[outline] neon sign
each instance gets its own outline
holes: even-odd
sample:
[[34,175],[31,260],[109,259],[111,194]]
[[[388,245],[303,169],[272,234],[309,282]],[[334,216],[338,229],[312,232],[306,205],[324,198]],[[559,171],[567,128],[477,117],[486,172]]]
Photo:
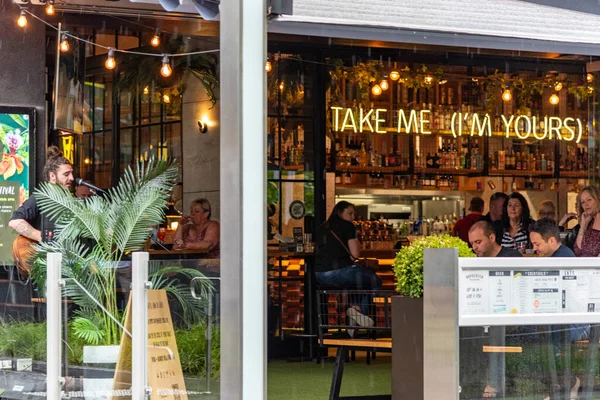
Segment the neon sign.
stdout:
[[[514,115],[506,116],[501,114],[498,129],[504,132],[508,139],[513,132],[518,139],[524,140],[532,137],[538,140],[556,140],[580,142],[584,128],[581,119],[569,117],[563,119],[555,116],[533,117],[522,115]],[[390,111],[382,108],[365,110],[361,108],[356,111],[351,108],[335,107],[331,107],[332,115],[332,123],[334,131],[339,132],[350,130],[356,133],[366,132],[384,134],[388,132],[385,128],[387,124],[386,116]],[[487,114],[454,112],[450,119],[450,126],[438,128],[444,130],[449,130],[455,138],[462,135],[479,136],[492,136],[492,118]],[[397,113],[397,133],[404,131],[407,134],[431,134],[431,110],[412,110],[406,111],[400,108]]]

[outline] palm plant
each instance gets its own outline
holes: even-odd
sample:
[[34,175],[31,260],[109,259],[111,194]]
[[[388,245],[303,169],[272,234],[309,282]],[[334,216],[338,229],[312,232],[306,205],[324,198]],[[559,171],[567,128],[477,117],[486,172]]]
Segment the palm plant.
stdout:
[[[74,198],[66,189],[52,183],[44,183],[35,191],[34,195],[41,210],[46,216],[56,222],[55,241],[36,245],[37,253],[30,276],[40,289],[45,286],[47,253],[60,252],[63,257],[63,274],[67,282],[63,293],[78,306],[72,326],[79,337],[91,344],[119,344],[122,331],[117,321],[121,321],[123,316],[118,307],[116,294],[117,270],[121,262],[130,252],[142,249],[153,227],[162,222],[170,193],[175,184],[178,172],[175,162],[151,158],[148,162],[137,162],[135,172],[129,167],[116,187],[110,189],[105,197],[94,196],[84,200]],[[191,296],[187,287],[178,280],[177,275],[191,278],[204,276],[199,271],[174,266],[160,269],[155,268],[149,272],[155,288],[163,288],[182,305],[184,321],[191,324],[199,319],[202,304]],[[205,284],[203,290],[210,291],[210,285]]]

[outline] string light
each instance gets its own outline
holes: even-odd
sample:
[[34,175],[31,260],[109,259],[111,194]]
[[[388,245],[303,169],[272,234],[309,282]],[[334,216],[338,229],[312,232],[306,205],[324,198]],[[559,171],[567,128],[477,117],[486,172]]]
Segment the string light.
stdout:
[[282,92],[285,86],[284,82],[282,82],[284,81],[280,82],[279,88]]
[[563,86],[561,82],[556,82],[555,86],[554,87],[555,91],[559,91],[562,90]]
[[510,102],[512,99],[512,94],[510,90],[510,89],[506,88],[502,94],[502,98],[504,102]]
[[166,78],[167,77],[171,76],[172,72],[172,69],[170,65],[169,64],[169,60],[167,56],[165,55],[162,60],[162,66],[160,70],[161,75]]
[[116,62],[114,58],[114,50],[113,48],[109,48],[108,56],[106,61],[105,63],[105,67],[110,70],[114,69],[116,66]]
[[380,81],[380,86],[383,91],[385,91],[389,89],[389,83],[387,79],[387,75],[384,74],[384,76],[381,82]]
[[549,99],[550,104],[555,105],[557,105],[558,104],[560,100],[558,95],[554,94],[552,94]]
[[26,14],[24,9],[22,9],[20,13],[20,15],[17,21],[18,26],[20,27],[24,27],[27,25],[27,21]]
[[62,35],[62,40],[60,44],[60,50],[63,52],[68,52],[70,48],[70,46],[66,35]]
[[591,94],[594,92],[594,87],[592,86],[588,86],[587,89],[588,93]]
[[158,28],[155,33],[150,42],[151,46],[156,47],[158,47],[160,44],[160,35],[159,37],[160,32]]
[[429,85],[433,82],[433,77],[429,76],[426,76],[425,78],[425,82],[428,86]]
[[145,86],[143,90],[143,94],[146,95],[150,94],[149,93],[149,87],[147,86]]
[[400,72],[396,70],[394,70],[390,72],[389,76],[391,80],[396,81],[400,78]]
[[373,95],[378,96],[382,94],[382,89],[380,85],[379,84],[375,84],[372,88],[371,90]]
[[169,103],[171,102],[170,96],[168,94],[164,94],[163,99],[164,103],[168,104]]
[[594,77],[593,74],[589,73],[586,76],[586,80],[588,83],[592,83],[594,81]]
[[272,65],[270,61],[267,61],[265,65],[265,70],[268,74],[269,73],[272,71]]
[[48,0],[45,10],[46,14],[49,15],[53,15],[55,14],[54,1],[52,0]]

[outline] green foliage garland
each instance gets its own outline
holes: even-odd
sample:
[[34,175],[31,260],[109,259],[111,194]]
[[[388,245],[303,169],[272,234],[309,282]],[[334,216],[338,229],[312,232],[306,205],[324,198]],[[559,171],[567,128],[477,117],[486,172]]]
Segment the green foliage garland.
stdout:
[[424,248],[458,248],[459,257],[474,257],[475,255],[466,243],[459,238],[445,234],[445,235],[435,235],[416,239],[410,246],[402,248],[398,253],[394,261],[394,272],[397,278],[397,285],[396,289],[399,294],[407,297],[420,298],[423,294],[423,274]]

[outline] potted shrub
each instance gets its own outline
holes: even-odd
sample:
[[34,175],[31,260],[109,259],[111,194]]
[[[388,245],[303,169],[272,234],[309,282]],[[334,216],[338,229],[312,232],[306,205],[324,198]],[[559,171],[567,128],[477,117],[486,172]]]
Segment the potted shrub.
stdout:
[[[63,256],[62,274],[67,281],[62,294],[76,305],[75,317],[69,324],[76,337],[93,346],[113,346],[96,350],[84,349],[84,354],[95,353],[105,357],[101,362],[108,363],[106,356],[111,353],[116,360],[121,339],[124,314],[118,306],[117,297],[117,271],[128,258],[131,252],[143,249],[153,227],[162,223],[168,200],[178,174],[176,164],[172,161],[151,159],[147,162],[137,163],[135,170],[128,168],[117,185],[104,197],[96,196],[83,200],[76,199],[65,188],[49,183],[42,184],[34,193],[41,211],[57,221],[54,241],[36,245],[36,253],[30,277],[40,290],[45,287],[47,253],[58,252]],[[169,266],[158,269],[155,263],[150,263],[149,277],[155,289],[165,289],[172,299],[180,303],[184,322],[190,325],[200,320],[204,305],[192,296],[188,286],[180,282],[177,277],[184,276],[189,279],[205,276],[193,269]],[[212,290],[209,282],[201,280],[204,292]]]
[[460,239],[446,234],[419,238],[415,240],[407,247],[402,248],[396,255],[393,266],[394,272],[397,279],[396,290],[400,296],[392,296],[392,339],[393,343],[392,362],[392,388],[393,398],[404,398],[423,399],[423,276],[424,248],[457,248],[459,257],[471,257],[476,256],[466,243]]

